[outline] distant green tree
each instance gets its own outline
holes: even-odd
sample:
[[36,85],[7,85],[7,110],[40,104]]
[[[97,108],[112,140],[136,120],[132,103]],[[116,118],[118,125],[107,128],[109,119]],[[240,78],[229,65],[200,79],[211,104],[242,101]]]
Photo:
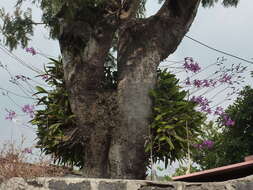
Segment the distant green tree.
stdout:
[[250,86],[246,86],[240,93],[238,97],[233,104],[228,107],[224,112],[236,123],[232,126],[224,126],[224,122],[222,116],[218,120],[218,125],[212,125],[212,124],[205,128],[205,132],[204,136],[210,140],[214,141],[214,146],[210,149],[200,148],[196,148],[193,154],[193,160],[200,165],[201,169],[208,169],[241,162],[243,161],[245,156],[253,154],[253,90]]

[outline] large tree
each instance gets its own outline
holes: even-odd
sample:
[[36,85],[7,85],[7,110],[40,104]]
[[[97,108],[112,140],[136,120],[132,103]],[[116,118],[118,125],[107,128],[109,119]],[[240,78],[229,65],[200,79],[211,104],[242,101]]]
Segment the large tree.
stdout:
[[[72,138],[80,138],[85,148],[83,155],[84,164],[83,169],[85,177],[93,177],[127,178],[144,179],[148,156],[144,149],[144,144],[148,137],[152,103],[149,93],[155,86],[158,64],[173,53],[189,29],[196,15],[200,0],[164,0],[163,4],[156,14],[147,18],[141,17],[146,0],[52,0],[34,0],[31,2],[39,4],[43,12],[42,22],[50,29],[52,37],[59,40],[63,61],[64,77],[69,95],[70,106],[77,119],[77,130],[71,133]],[[33,25],[42,24],[31,20],[31,14],[27,11],[23,16],[19,8],[18,8],[13,18],[1,11],[4,22],[2,30],[7,45],[14,49],[19,43],[25,48],[29,39],[26,34],[33,34]],[[105,63],[112,48],[116,50],[118,75],[116,88],[104,88],[103,82],[105,75]],[[239,0],[223,0],[224,5],[236,5]],[[218,0],[202,0],[203,6],[211,5]],[[21,6],[23,0],[18,0],[17,7]]]

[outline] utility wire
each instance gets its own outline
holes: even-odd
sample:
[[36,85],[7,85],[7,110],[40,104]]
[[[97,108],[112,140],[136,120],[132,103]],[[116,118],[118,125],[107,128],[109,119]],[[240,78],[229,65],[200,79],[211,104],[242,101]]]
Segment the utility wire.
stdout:
[[203,46],[212,50],[226,55],[240,60],[248,63],[253,64],[253,61],[250,61],[246,59],[240,57],[226,52],[221,50],[219,50],[204,43],[199,41],[200,40],[197,40],[189,36],[185,35],[185,37]]
[[6,54],[17,61],[18,62],[29,69],[39,74],[40,74],[44,73],[39,69],[33,66],[28,65],[28,64],[13,53],[7,48],[2,44],[0,42],[0,50],[1,50]]
[[[3,92],[12,94],[18,97],[29,99],[37,100],[35,99],[37,98],[33,98],[28,96],[24,96],[17,93],[11,91],[7,89],[3,88],[0,86],[0,92],[3,91]],[[4,93],[3,95],[5,95]]]

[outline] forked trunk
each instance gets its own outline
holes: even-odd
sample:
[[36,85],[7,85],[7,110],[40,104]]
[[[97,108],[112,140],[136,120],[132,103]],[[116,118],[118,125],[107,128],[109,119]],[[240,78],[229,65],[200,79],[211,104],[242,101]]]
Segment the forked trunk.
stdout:
[[[89,21],[79,21],[77,20],[70,23],[62,22],[61,27],[61,34],[59,38],[63,58],[64,68],[64,75],[67,86],[71,108],[77,119],[77,127],[75,136],[82,139],[84,147],[83,162],[84,160],[83,173],[85,177],[112,178],[139,179],[145,179],[146,167],[148,163],[148,157],[144,147],[149,135],[149,128],[152,104],[151,100],[149,96],[149,91],[154,88],[156,81],[156,73],[159,63],[175,50],[192,23],[194,19],[200,0],[166,0],[163,6],[156,15],[146,19],[137,19],[128,15],[118,19],[125,19],[120,21],[105,17],[96,17],[97,21],[93,23]],[[119,31],[118,54],[118,85],[117,90],[105,90],[102,84],[104,73],[104,67],[105,59],[110,49],[114,34],[117,29]]]

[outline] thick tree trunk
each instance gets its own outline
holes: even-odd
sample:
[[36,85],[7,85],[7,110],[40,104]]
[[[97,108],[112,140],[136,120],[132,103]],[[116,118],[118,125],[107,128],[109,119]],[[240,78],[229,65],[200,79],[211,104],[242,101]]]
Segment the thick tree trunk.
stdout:
[[72,112],[77,116],[77,127],[78,125],[77,135],[81,137],[84,142],[84,153],[83,158],[84,160],[83,173],[85,177],[102,177],[106,178],[110,177],[108,165],[108,154],[111,136],[110,131],[114,125],[115,105],[115,92],[111,91],[104,91],[102,88],[102,83],[104,75],[104,67],[105,59],[109,51],[114,33],[114,28],[106,24],[101,24],[97,26],[92,26],[85,22],[76,22],[72,24],[62,24],[62,33],[59,40],[63,59],[64,69],[64,75],[68,91],[70,95],[69,99],[70,101]]
[[[76,116],[78,126],[77,135],[82,137],[85,147],[83,174],[87,177],[121,178],[132,179],[144,179],[148,157],[144,150],[144,145],[148,138],[152,103],[149,95],[149,91],[154,88],[156,81],[156,73],[159,63],[169,55],[174,52],[176,48],[189,28],[195,16],[199,0],[167,0],[157,14],[147,19],[138,19],[134,18],[134,13],[125,14],[118,17],[123,20],[119,23],[109,24],[102,19],[94,24],[90,22],[81,21],[67,22],[61,24],[61,34],[59,39],[64,63],[64,73],[67,86],[70,96],[71,109]],[[104,67],[105,59],[111,47],[112,39],[117,28],[119,32],[118,59],[118,86],[117,91],[107,91],[102,88],[102,84],[104,73]],[[136,3],[131,10],[136,10]]]
[[145,49],[137,40],[142,33],[136,33],[134,38],[132,37],[132,33],[128,31],[127,24],[122,26],[119,37],[120,39],[119,47],[118,70],[119,74],[118,85],[118,101],[120,117],[120,125],[114,129],[112,137],[112,144],[110,150],[109,158],[112,171],[112,177],[115,178],[138,179],[144,179],[149,156],[145,151],[144,146],[149,136],[149,128],[152,104],[151,100],[149,96],[149,91],[154,88],[156,80],[156,72],[160,59],[157,51],[149,48],[149,44],[147,41]]

